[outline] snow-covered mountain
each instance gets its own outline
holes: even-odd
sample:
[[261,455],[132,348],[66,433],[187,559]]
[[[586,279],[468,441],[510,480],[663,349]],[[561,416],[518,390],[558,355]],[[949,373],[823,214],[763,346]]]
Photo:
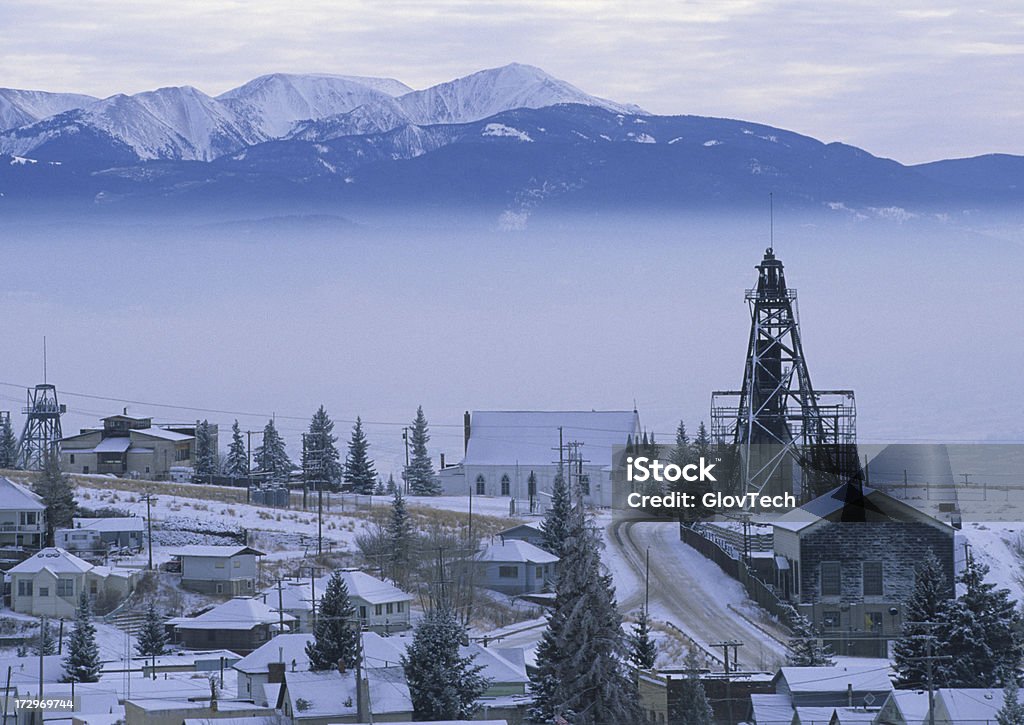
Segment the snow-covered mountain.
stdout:
[[[289,138],[312,141],[386,132],[405,126],[474,122],[508,110],[572,103],[623,113],[637,113],[640,109],[593,96],[534,67],[512,63],[415,92],[395,79],[332,75],[273,74],[262,76],[213,98],[190,86],[167,88],[131,95],[116,95],[100,101],[91,97],[26,91],[0,91],[0,131],[0,153],[37,156],[54,160],[74,160],[74,139],[88,139],[88,159],[102,158],[104,145],[108,146],[111,160],[121,160],[126,152],[140,160],[164,159],[208,161],[269,140]],[[72,157],[53,158],[57,150]]]

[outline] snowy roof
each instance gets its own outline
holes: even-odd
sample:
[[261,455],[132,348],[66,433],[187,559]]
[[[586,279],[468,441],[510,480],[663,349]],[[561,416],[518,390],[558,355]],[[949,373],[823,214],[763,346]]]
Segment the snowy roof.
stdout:
[[[287,672],[309,671],[309,661],[306,651],[306,644],[312,641],[313,634],[279,634],[234,664],[234,669],[247,674],[267,673],[271,662],[285,662]],[[402,637],[384,637],[374,632],[362,632],[364,666],[368,669],[399,666],[401,658],[405,653],[405,646],[409,640]],[[292,661],[296,663],[293,671]]]
[[178,557],[203,557],[220,558],[231,557],[242,554],[253,554],[257,556],[264,556],[264,553],[250,547],[244,546],[216,545],[185,545],[171,552],[171,556]]
[[124,453],[131,445],[131,440],[127,437],[108,437],[96,444],[92,451],[95,453]]
[[55,574],[68,573],[83,573],[93,570],[94,566],[63,549],[58,547],[51,547],[42,550],[8,570],[8,573],[23,574],[30,574],[37,573],[45,569]]
[[774,725],[781,725],[791,723],[794,716],[794,710],[789,696],[782,694],[750,694],[753,717],[753,721],[761,725],[769,724]]
[[111,532],[142,531],[144,527],[144,521],[142,517],[120,517],[98,518],[84,518],[74,517],[73,524],[75,529],[89,530],[100,532]]
[[[924,512],[879,490],[865,485],[859,488],[849,483],[839,486],[797,508],[790,510],[771,523],[774,527],[797,532],[845,510],[852,514],[852,521],[863,515],[870,520],[888,516],[897,511],[906,517],[928,522],[938,527],[949,528],[947,524],[935,519]],[[844,511],[843,519],[848,515]]]
[[907,725],[922,725],[928,717],[928,694],[924,691],[902,690],[894,690],[888,697],[895,702],[897,709],[902,716]]
[[[28,684],[37,687],[39,680],[39,657],[17,657],[13,655],[0,657],[0,672],[6,673],[7,669],[11,668],[11,686]],[[54,654],[43,656],[43,677],[44,683],[56,682],[64,676],[63,656]]]
[[144,429],[132,429],[130,432],[132,436],[139,435],[176,442],[191,440],[195,437],[193,436],[159,428],[148,428]]
[[861,692],[891,691],[893,686],[889,678],[887,666],[863,666],[859,667],[847,666],[834,666],[832,667],[782,667],[777,677],[784,679],[791,692],[847,692],[848,685],[852,685],[854,691]]
[[[522,529],[529,529],[540,533],[542,525],[542,520],[530,520],[525,522],[515,525],[499,532],[499,536],[506,536],[512,533],[520,531]],[[526,533],[531,533],[527,531]]]
[[45,509],[39,496],[26,488],[5,477],[0,477],[0,510],[35,510],[40,511]]
[[475,656],[474,665],[483,666],[480,674],[496,683],[504,684],[513,683],[525,683],[529,681],[526,669],[523,650],[510,650],[484,647],[480,644],[473,643],[469,645],[460,647],[460,654],[464,657]]
[[568,441],[578,440],[584,444],[583,452],[593,465],[605,466],[610,462],[613,447],[626,445],[628,435],[636,438],[639,431],[639,419],[636,411],[474,411],[471,416],[469,441],[467,451],[463,461],[464,465],[499,465],[550,466],[559,442],[559,428],[562,427],[562,439]]
[[870,709],[854,707],[836,707],[835,710],[838,725],[851,725],[870,724],[874,723],[879,711],[877,707]]
[[833,706],[807,706],[795,708],[796,716],[796,721],[802,725],[828,725],[831,721],[832,717],[837,709]]
[[557,563],[560,558],[526,541],[511,539],[498,543],[493,543],[488,545],[474,557],[476,561],[485,562],[513,562],[539,564]]
[[338,572],[345,583],[350,596],[358,597],[372,604],[414,600],[413,596],[390,584],[360,571],[342,571]]
[[949,716],[950,721],[955,723],[978,722],[995,722],[997,711],[1002,708],[1004,696],[1002,689],[964,688],[938,688],[936,699],[942,701]]
[[184,617],[172,618],[167,622],[181,629],[194,630],[198,629],[207,630],[248,630],[261,624],[279,624],[282,619],[286,623],[296,621],[293,616],[272,610],[259,599],[239,597],[230,600],[196,617],[190,618]]
[[[285,672],[285,686],[282,697],[287,694],[294,720],[298,721],[309,718],[347,717],[356,715],[356,685],[354,672],[340,673],[336,671],[322,672]],[[402,667],[369,669],[365,672],[373,713],[377,715],[392,713],[412,712],[412,703]],[[305,708],[299,709],[295,704],[300,700],[304,700]]]

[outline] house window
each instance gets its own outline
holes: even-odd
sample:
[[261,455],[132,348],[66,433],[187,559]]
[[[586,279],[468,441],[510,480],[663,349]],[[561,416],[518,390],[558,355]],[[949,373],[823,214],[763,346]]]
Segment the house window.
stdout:
[[518,566],[499,566],[499,578],[518,578]]
[[376,604],[375,607],[375,615],[380,616],[383,612],[383,608],[381,604]]
[[240,568],[240,560],[236,560],[233,560],[233,568]]
[[482,475],[478,475],[476,479],[476,495],[484,495],[486,488],[486,483],[485,479]]
[[253,587],[253,581],[251,580],[246,580],[247,589],[252,591]]
[[539,579],[543,578],[543,569],[541,566],[537,566],[536,569],[536,578]]
[[367,616],[367,610],[366,606],[360,606],[359,609],[359,613],[360,619],[365,620],[366,620]]
[[386,603],[386,613],[390,615],[391,614],[393,614],[393,603],[388,602],[390,603]]
[[37,512],[20,512],[20,525],[35,525],[37,522]]
[[86,465],[87,466],[83,466],[83,474],[89,474],[90,472],[90,467]]
[[48,597],[49,595],[49,587],[39,587],[38,594],[39,597]]
[[823,629],[836,629],[840,628],[840,611],[827,610],[822,613],[822,625]]
[[883,566],[881,561],[869,561],[863,563],[863,594],[866,596],[882,596],[884,591],[883,580]]
[[883,616],[882,612],[877,611],[873,612],[865,612],[865,630],[876,633],[881,633],[883,626]]
[[33,582],[29,580],[18,579],[18,596],[32,596],[33,592]]
[[507,474],[502,476],[501,481],[501,495],[506,496],[510,495],[510,480]]
[[217,583],[219,584],[216,584],[216,593],[219,594],[223,593],[223,586],[221,583]]
[[72,464],[76,463],[75,462],[75,454],[70,454],[69,458],[69,462]]
[[839,596],[841,593],[841,567],[839,562],[822,562],[820,566],[821,582],[821,596]]
[[403,613],[404,609],[404,602],[399,601],[398,603],[397,601],[397,612],[399,613]]
[[57,591],[56,589],[57,596],[66,597],[74,597],[74,580],[67,578],[60,578],[57,582]]
[[91,580],[89,586],[91,595],[95,597],[98,593],[98,584],[96,580]]

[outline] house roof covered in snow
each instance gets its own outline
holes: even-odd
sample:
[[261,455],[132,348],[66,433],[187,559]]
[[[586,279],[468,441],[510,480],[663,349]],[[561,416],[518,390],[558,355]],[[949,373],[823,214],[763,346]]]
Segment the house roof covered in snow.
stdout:
[[996,722],[996,714],[1003,704],[1004,696],[1003,689],[964,688],[939,688],[936,692],[936,698],[941,701],[942,705],[948,714],[951,722],[959,723],[982,722]]
[[759,724],[770,723],[774,725],[781,725],[792,722],[795,713],[790,697],[784,694],[750,694],[753,717],[753,721]]
[[[290,706],[293,720],[300,722],[304,719],[338,717],[348,717],[356,715],[356,685],[354,672],[340,673],[336,671],[322,672],[285,672],[285,683],[278,700],[278,708],[282,707],[286,697]],[[392,713],[412,712],[412,702],[403,669],[399,667],[370,669],[365,672],[373,713],[377,715]],[[304,701],[300,709],[299,705],[300,700]]]
[[253,554],[257,556],[264,556],[264,553],[250,547],[244,546],[216,545],[185,545],[171,552],[171,556],[178,557],[194,557],[227,558],[242,554]]
[[558,557],[526,541],[513,539],[491,543],[475,555],[474,560],[482,562],[510,562],[540,564],[550,564],[559,562]]
[[350,596],[357,597],[372,604],[403,601],[412,601],[414,597],[391,584],[360,571],[347,570],[339,572],[343,580]]
[[132,437],[138,435],[170,441],[177,442],[192,440],[194,436],[188,435],[174,431],[158,428],[147,428],[143,429],[134,429],[130,431]]
[[522,649],[502,649],[485,647],[479,644],[472,643],[467,646],[460,647],[460,653],[463,657],[474,656],[474,665],[483,666],[480,674],[498,684],[525,683],[530,681],[526,671],[525,658]]
[[613,446],[625,446],[628,436],[636,438],[639,431],[639,417],[635,411],[474,411],[471,415],[468,447],[463,461],[463,465],[490,465],[551,466],[554,454],[551,448],[559,446],[559,427],[564,441],[579,441],[583,443],[583,452],[592,465],[604,467],[610,463]]
[[58,547],[50,547],[40,551],[11,568],[7,573],[22,574],[31,574],[39,572],[45,569],[55,574],[68,573],[80,574],[92,570],[94,566],[63,549]]
[[[267,673],[270,662],[284,662],[288,672],[309,670],[309,659],[306,653],[306,645],[313,640],[313,634],[280,634],[234,664],[234,669],[249,674]],[[384,637],[374,632],[362,632],[364,665],[368,668],[398,666],[405,651],[406,638],[397,637]],[[292,661],[296,662],[293,670]]]
[[41,511],[46,508],[42,503],[40,497],[28,489],[6,477],[0,477],[0,510],[35,511]]
[[886,706],[890,701],[907,725],[921,725],[926,721],[928,714],[928,695],[926,691],[902,690],[895,690],[890,694]]
[[771,523],[775,528],[798,532],[824,521],[874,521],[885,520],[920,521],[953,532],[949,525],[906,503],[884,492],[865,485],[861,487],[848,483],[837,487],[797,508],[790,510]]
[[830,692],[846,692],[850,684],[855,692],[888,692],[894,688],[888,676],[888,667],[870,666],[833,666],[831,667],[782,667],[775,678],[776,684],[782,679],[791,693]]
[[246,597],[238,597],[225,602],[202,614],[192,618],[184,617],[173,618],[167,621],[180,629],[193,630],[197,629],[210,630],[249,630],[261,624],[278,625],[282,619],[287,623],[295,621],[293,616],[272,610],[260,600]]
[[144,521],[142,517],[128,517],[84,518],[75,517],[72,522],[75,529],[87,530],[99,532],[114,532],[143,531]]

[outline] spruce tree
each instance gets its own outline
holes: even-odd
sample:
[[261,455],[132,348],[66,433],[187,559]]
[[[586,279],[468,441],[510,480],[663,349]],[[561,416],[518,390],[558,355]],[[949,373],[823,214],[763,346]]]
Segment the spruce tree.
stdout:
[[44,618],[40,626],[39,634],[32,639],[32,654],[37,655],[52,655],[57,653],[57,643],[53,633],[53,630],[48,620]]
[[939,561],[931,549],[916,568],[914,589],[906,602],[904,613],[904,624],[900,638],[895,642],[893,647],[894,665],[897,675],[897,686],[901,688],[916,689],[924,687],[927,681],[926,673],[927,663],[923,658],[928,654],[928,638],[937,636],[938,632],[927,623],[942,623],[951,604],[952,590]]
[[310,669],[314,671],[334,670],[340,666],[345,670],[353,668],[355,664],[359,646],[358,635],[354,626],[355,609],[350,600],[348,590],[339,572],[334,572],[328,582],[326,590],[318,605],[316,621],[313,631],[313,640],[306,645],[306,653],[310,660]]
[[470,719],[479,708],[477,702],[490,685],[490,681],[480,674],[483,666],[474,664],[475,656],[467,657],[462,655],[460,648],[466,635],[464,627],[460,624],[453,609],[446,604],[439,604],[428,611],[417,626],[412,640],[402,660],[414,709],[415,719],[428,721]]
[[361,419],[358,415],[353,429],[344,466],[344,481],[351,486],[356,493],[369,494],[374,492],[377,476],[373,460],[369,458],[368,451],[369,445],[361,424]]
[[414,537],[412,522],[406,508],[404,498],[396,486],[392,502],[391,515],[386,528],[386,534],[389,546],[388,563],[391,578],[399,588],[404,588],[407,582],[412,560],[412,549]]
[[102,668],[99,651],[96,641],[96,630],[91,620],[92,616],[88,595],[84,589],[80,595],[76,615],[75,625],[68,642],[68,654],[64,661],[64,674],[62,682],[97,682]]
[[948,610],[939,639],[952,657],[950,661],[940,663],[939,670],[947,673],[944,686],[972,688],[1004,686],[1009,679],[1016,676],[1022,657],[1022,644],[1020,638],[1020,616],[1007,589],[996,589],[995,584],[985,581],[989,568],[970,556],[959,579],[966,589]]
[[1004,688],[1004,701],[1002,706],[996,714],[996,720],[999,725],[1024,725],[1024,707],[1019,700],[1019,688],[1015,677],[1009,677]]
[[676,433],[675,444],[669,458],[669,462],[682,467],[692,462],[692,453],[690,441],[686,429],[684,421],[680,420]]
[[569,487],[560,468],[554,479],[550,504],[541,523],[542,548],[557,556],[561,557],[569,535],[570,520],[573,515],[573,507]]
[[556,579],[554,604],[548,615],[547,627],[537,648],[537,667],[531,678],[531,692],[535,699],[529,716],[541,722],[550,722],[559,716],[577,725],[595,725],[607,723],[640,723],[646,720],[640,705],[637,682],[627,674],[628,647],[617,608],[611,576],[602,570],[599,553],[600,543],[598,535],[581,510],[576,509],[570,520],[570,530]]
[[393,495],[399,490],[396,482],[394,479],[393,473],[389,473],[389,477],[386,486],[386,492]]
[[245,439],[244,440],[237,418],[232,425],[232,439],[228,449],[224,471],[226,475],[235,478],[244,478],[248,476],[249,472],[248,458]]
[[287,454],[285,444],[278,432],[273,419],[270,419],[264,428],[261,445],[257,448],[254,454],[254,459],[257,469],[261,472],[268,475],[269,480],[276,482],[287,482],[291,472],[294,467]]
[[687,676],[680,685],[679,692],[669,711],[667,721],[669,725],[714,725],[714,714],[706,695],[700,676],[700,663],[695,648],[691,647],[688,652],[686,659]]
[[304,469],[311,465],[317,468],[320,476],[334,489],[339,488],[342,478],[342,467],[340,461],[340,454],[337,447],[337,437],[333,435],[334,424],[322,404],[311,418],[307,436],[307,447],[309,451],[316,451],[316,461],[307,460],[308,453],[304,451],[302,464]]
[[635,667],[648,670],[654,667],[657,654],[656,646],[651,636],[651,630],[646,607],[640,609],[638,618],[633,627],[633,631],[630,637],[630,660]]
[[199,482],[208,481],[211,476],[216,473],[216,464],[217,452],[214,445],[212,430],[207,420],[197,423],[195,437],[195,458],[193,467],[195,479]]
[[794,608],[790,607],[790,618],[792,635],[786,646],[787,650],[786,662],[788,666],[801,667],[833,666],[834,662],[831,650],[827,645],[819,644],[820,636],[808,619]]
[[62,473],[59,460],[55,452],[46,456],[43,469],[37,474],[33,487],[34,492],[40,496],[45,507],[46,546],[54,546],[54,533],[57,528],[73,528],[73,519],[77,511],[77,505],[74,498],[73,485],[69,477]]
[[419,406],[411,431],[411,453],[410,462],[404,472],[404,478],[411,493],[418,495],[439,495],[441,491],[440,483],[435,476],[432,462],[428,453],[427,444],[430,439],[427,420],[423,412],[422,406]]
[[150,600],[147,605],[145,621],[142,628],[137,635],[136,650],[140,656],[162,656],[166,651],[167,638],[163,620],[159,615],[154,601]]
[[711,440],[706,428],[705,423],[701,421],[698,428],[698,433],[693,443],[693,455],[695,459],[703,458],[710,459],[712,449]]
[[7,469],[12,469],[17,467],[17,451],[18,445],[9,416],[5,416],[0,424],[0,468]]

